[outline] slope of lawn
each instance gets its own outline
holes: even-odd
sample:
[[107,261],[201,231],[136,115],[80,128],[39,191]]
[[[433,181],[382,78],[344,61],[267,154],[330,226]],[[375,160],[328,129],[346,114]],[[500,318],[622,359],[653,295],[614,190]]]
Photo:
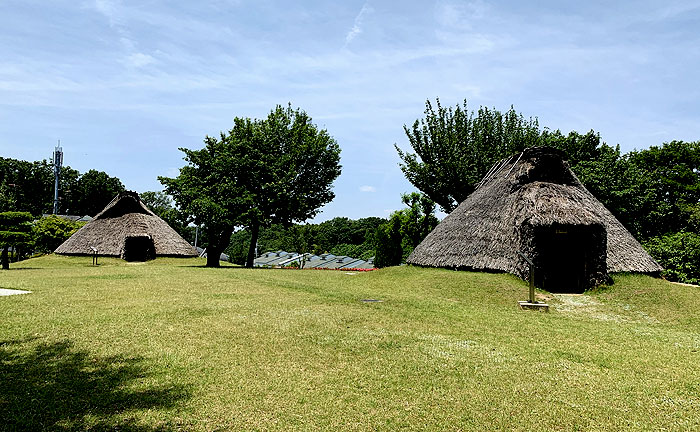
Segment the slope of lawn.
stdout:
[[90,258],[48,256],[14,264],[9,271],[0,272],[0,287],[28,290],[33,293],[0,298],[0,430],[320,430],[698,430],[700,426],[700,289],[642,276],[618,275],[613,286],[580,296],[546,296],[553,309],[549,314],[517,310],[517,301],[526,298],[527,284],[509,275],[401,267],[354,274],[338,271],[253,270],[234,267],[207,270],[200,259],[183,260],[160,258],[149,263],[132,264],[105,258],[94,268]]

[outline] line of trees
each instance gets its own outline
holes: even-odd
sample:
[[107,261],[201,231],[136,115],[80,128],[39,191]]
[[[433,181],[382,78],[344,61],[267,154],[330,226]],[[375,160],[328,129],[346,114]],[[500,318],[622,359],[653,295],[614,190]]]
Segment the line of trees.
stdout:
[[[54,189],[53,163],[45,160],[32,162],[0,157],[0,212],[13,211],[22,211],[27,212],[36,217],[47,213],[51,213],[53,209]],[[103,209],[118,193],[125,190],[124,186],[118,178],[110,176],[106,173],[92,169],[82,174],[69,166],[63,166],[60,173],[59,208],[60,214],[86,215],[93,216]]]
[[[343,217],[339,217],[317,224],[294,225],[286,228],[280,224],[261,229],[257,244],[259,253],[281,250],[315,254],[330,253],[337,256],[348,256],[366,260],[374,257],[375,266],[380,267],[399,265],[439,222],[435,215],[435,204],[423,194],[415,192],[402,195],[402,201],[407,207],[393,212],[389,218],[370,217],[353,220]],[[247,249],[251,239],[250,230],[245,229],[234,233],[226,252],[232,262],[243,264],[247,256]]]
[[17,261],[30,256],[34,253],[51,253],[64,241],[82,226],[85,222],[76,222],[53,215],[36,219],[28,212],[20,212],[10,211],[8,212],[0,212],[0,247],[2,251],[2,269],[9,269],[9,261]]
[[[287,227],[277,224],[261,229],[257,244],[259,253],[281,250],[315,254],[330,253],[338,256],[342,255],[363,259],[369,259],[375,255],[374,235],[378,227],[388,221],[383,218],[371,217],[354,220],[343,217],[338,217],[327,221],[316,224],[297,224]],[[245,264],[251,239],[251,231],[243,228],[232,235],[230,244],[226,251],[231,261],[240,264]]]

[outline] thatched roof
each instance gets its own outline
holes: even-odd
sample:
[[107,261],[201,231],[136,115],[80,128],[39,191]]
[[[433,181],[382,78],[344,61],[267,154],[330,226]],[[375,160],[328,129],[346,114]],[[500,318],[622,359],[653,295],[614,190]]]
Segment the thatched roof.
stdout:
[[137,193],[128,191],[121,193],[110,202],[101,213],[97,215],[55,250],[56,254],[77,255],[92,255],[92,247],[97,249],[99,255],[123,257],[125,237],[150,236],[154,242],[156,256],[197,256],[197,251],[162,219],[157,216],[141,202]]
[[519,251],[531,256],[534,251],[526,249],[534,242],[525,237],[536,227],[578,226],[597,227],[607,235],[607,247],[603,238],[600,243],[607,256],[600,256],[603,269],[607,267],[607,272],[628,272],[657,273],[663,268],[645,251],[641,245],[624,227],[580,182],[563,159],[563,153],[553,148],[530,148],[496,164],[470,195],[429,234],[407,259],[407,263],[426,266],[507,272],[526,278],[529,271],[528,263],[519,255]]

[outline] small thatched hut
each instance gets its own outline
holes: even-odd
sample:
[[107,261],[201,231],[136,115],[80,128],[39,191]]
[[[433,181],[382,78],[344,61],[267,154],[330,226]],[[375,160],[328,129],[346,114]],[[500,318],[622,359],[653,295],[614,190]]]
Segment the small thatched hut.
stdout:
[[95,247],[99,256],[117,256],[129,261],[143,261],[160,256],[186,257],[197,256],[197,251],[162,219],[157,216],[142,203],[137,193],[128,191],[119,194],[96,216],[56,249],[54,253],[69,255],[93,255]]
[[496,164],[472,193],[424,239],[407,259],[409,264],[460,269],[509,272],[524,279],[529,279],[529,265],[523,255],[529,258],[535,264],[535,282],[538,287],[557,292],[579,292],[609,280],[608,274],[614,272],[659,273],[662,268],[612,214],[582,185],[564,160],[562,151],[551,148],[530,148]]

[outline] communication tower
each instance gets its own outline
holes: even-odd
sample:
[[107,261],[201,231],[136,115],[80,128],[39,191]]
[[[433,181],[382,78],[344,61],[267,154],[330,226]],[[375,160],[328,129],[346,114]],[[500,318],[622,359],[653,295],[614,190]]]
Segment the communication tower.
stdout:
[[59,200],[58,196],[59,186],[59,177],[63,161],[63,153],[62,148],[60,145],[60,141],[59,139],[58,144],[55,148],[53,158],[55,181],[54,199],[53,212],[54,215],[58,214]]

